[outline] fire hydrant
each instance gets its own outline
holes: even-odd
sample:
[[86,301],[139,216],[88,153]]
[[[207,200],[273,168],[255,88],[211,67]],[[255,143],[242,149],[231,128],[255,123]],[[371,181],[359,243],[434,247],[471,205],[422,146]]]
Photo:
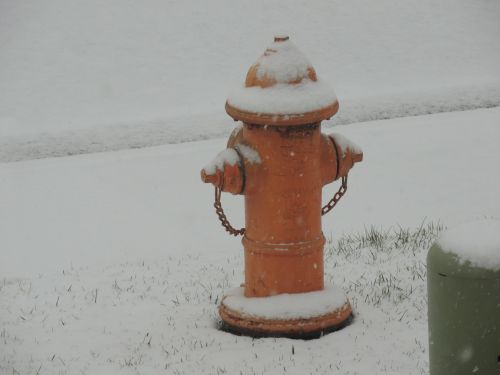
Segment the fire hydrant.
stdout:
[[[333,90],[317,78],[314,68],[287,36],[277,36],[274,42],[250,68],[244,85],[230,95],[226,103],[226,111],[236,121],[242,121],[229,138],[226,149],[201,171],[202,180],[215,186],[215,208],[221,222],[230,235],[243,235],[245,266],[245,279],[243,287],[227,292],[221,301],[219,312],[225,327],[229,330],[256,336],[264,335],[298,337],[314,336],[343,327],[353,314],[348,299],[340,288],[324,285],[323,252],[325,241],[321,225],[322,216],[331,210],[347,190],[347,174],[354,164],[363,158],[362,150],[340,134],[326,135],[321,133],[321,121],[330,118],[338,111],[339,105]],[[236,229],[231,226],[222,208],[220,199],[222,191],[245,196],[245,228]],[[322,208],[322,187],[338,179],[342,181],[340,189],[326,205]]]

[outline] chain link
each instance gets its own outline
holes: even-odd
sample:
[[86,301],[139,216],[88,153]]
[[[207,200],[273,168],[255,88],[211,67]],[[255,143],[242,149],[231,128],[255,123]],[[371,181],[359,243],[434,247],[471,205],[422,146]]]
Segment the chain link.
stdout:
[[214,206],[216,210],[217,215],[222,225],[228,233],[234,236],[243,235],[245,232],[245,228],[235,229],[229,222],[222,207],[221,201],[220,201],[222,189],[216,186],[215,189],[215,199]]
[[346,192],[347,190],[347,176],[343,176],[345,177],[342,177],[342,183],[339,189],[335,194],[331,200],[324,206],[322,207],[321,212],[322,216],[326,214],[331,211]]

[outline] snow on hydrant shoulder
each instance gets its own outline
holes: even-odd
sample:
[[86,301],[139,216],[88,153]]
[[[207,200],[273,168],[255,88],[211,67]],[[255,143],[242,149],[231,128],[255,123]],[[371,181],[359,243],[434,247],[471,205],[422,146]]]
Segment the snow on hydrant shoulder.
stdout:
[[259,154],[251,147],[247,145],[243,144],[237,144],[235,147],[237,151],[241,153],[241,154],[249,163],[254,164],[259,164],[261,163],[261,159]]
[[214,174],[218,170],[223,171],[225,164],[231,165],[235,165],[239,162],[239,158],[238,153],[233,149],[229,148],[222,151],[208,164],[203,168],[206,174]]
[[336,143],[340,148],[342,151],[342,155],[345,156],[345,154],[348,149],[352,152],[358,154],[364,153],[363,152],[360,146],[350,140],[341,134],[337,133],[330,133],[331,137],[333,137]]

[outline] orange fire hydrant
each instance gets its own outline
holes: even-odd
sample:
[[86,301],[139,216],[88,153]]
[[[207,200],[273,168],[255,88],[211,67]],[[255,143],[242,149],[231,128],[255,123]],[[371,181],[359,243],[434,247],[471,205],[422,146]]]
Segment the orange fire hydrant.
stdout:
[[[315,335],[340,327],[347,322],[353,312],[348,301],[340,288],[324,287],[323,250],[325,240],[321,225],[321,217],[332,209],[347,189],[347,175],[352,166],[363,159],[362,150],[339,134],[327,135],[321,133],[321,121],[330,118],[338,111],[339,105],[334,92],[317,78],[315,70],[304,56],[286,36],[280,36],[249,69],[244,86],[232,93],[226,103],[226,111],[235,121],[240,120],[244,124],[235,129],[229,139],[226,149],[201,171],[202,180],[215,185],[215,207],[220,220],[228,232],[234,235],[243,235],[245,262],[245,287],[228,292],[223,298],[219,310],[222,319],[229,330],[256,335],[272,335],[298,337]],[[245,195],[245,228],[236,229],[231,226],[221,206],[220,199],[222,191]],[[322,207],[322,187],[338,179],[343,180],[340,189],[326,206]]]

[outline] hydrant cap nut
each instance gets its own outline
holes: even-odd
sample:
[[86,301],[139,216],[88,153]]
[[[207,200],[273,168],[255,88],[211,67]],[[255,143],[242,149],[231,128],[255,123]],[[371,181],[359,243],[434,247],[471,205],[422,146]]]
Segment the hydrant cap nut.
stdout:
[[338,100],[332,88],[317,78],[316,72],[307,58],[286,35],[277,35],[271,45],[266,49],[264,53],[248,70],[244,86],[238,88],[230,94],[226,103],[226,111],[232,118],[248,123],[267,125],[302,125],[321,121],[332,117],[338,110]]

